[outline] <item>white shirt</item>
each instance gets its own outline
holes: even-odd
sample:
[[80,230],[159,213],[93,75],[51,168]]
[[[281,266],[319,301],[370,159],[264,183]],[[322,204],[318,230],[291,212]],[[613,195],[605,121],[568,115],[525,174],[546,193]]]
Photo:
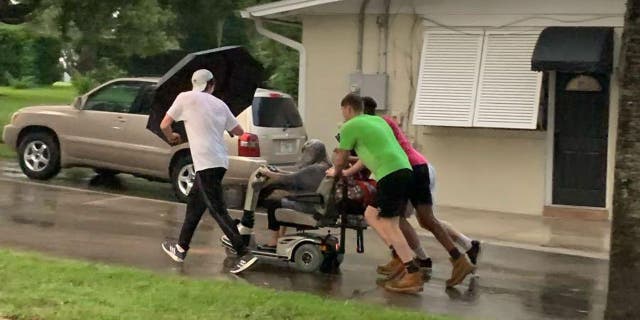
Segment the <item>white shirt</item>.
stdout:
[[176,121],[184,121],[185,127],[189,142],[194,167],[196,171],[219,167],[228,168],[228,153],[224,137],[225,130],[230,131],[238,125],[237,121],[226,104],[221,100],[206,92],[190,91],[181,93],[178,95],[167,113],[171,117]]

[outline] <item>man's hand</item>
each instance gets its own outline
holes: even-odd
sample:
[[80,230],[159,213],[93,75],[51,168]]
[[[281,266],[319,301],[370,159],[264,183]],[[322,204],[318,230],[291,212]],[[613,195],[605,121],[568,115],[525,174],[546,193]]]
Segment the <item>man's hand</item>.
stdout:
[[345,150],[337,149],[334,161],[334,168],[333,166],[334,172],[333,177],[337,178],[335,179],[340,179],[342,176],[343,171],[347,165],[350,152],[349,150]]
[[175,132],[172,132],[171,135],[167,136],[168,140],[169,143],[174,146],[180,144],[182,141],[181,135]]
[[277,173],[274,173],[272,170],[265,166],[261,166],[258,170],[258,173],[263,176],[269,179],[274,179],[277,175]]
[[327,169],[325,173],[326,173],[326,176],[330,177],[334,177],[335,175],[335,169],[336,168],[332,167],[328,169]]

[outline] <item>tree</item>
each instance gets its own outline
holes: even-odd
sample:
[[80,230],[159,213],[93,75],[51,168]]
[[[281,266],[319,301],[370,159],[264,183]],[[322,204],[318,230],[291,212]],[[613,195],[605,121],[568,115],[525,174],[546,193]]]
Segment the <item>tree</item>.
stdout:
[[[267,87],[283,91],[296,97],[298,94],[298,80],[299,58],[299,53],[293,49],[286,46],[271,39],[266,38],[258,34],[252,36],[253,41],[250,48],[255,57],[262,62],[267,76],[266,83]],[[278,26],[269,26],[270,29],[298,41],[301,34],[300,29]]]
[[627,6],[623,36],[621,76],[620,81],[621,89],[618,130],[612,228],[609,279],[609,286],[605,318],[610,320],[635,319],[640,319],[640,309],[635,303],[640,295],[640,135],[640,0],[627,0]]
[[172,10],[176,16],[175,27],[181,48],[187,52],[191,52],[209,49],[217,47],[221,40],[221,31],[226,18],[233,14],[233,10],[237,9],[236,4],[233,0],[192,0],[187,3],[183,0],[164,0],[163,4]]
[[27,21],[29,15],[35,10],[39,3],[39,0],[27,1],[20,1],[19,3],[15,3],[10,0],[0,0],[0,22],[10,24],[21,24]]
[[122,0],[100,1],[70,0],[42,0],[39,12],[40,19],[35,23],[40,30],[54,30],[67,46],[68,51],[66,56],[79,72],[84,73],[94,69],[101,63],[108,64],[112,61],[102,62],[99,57],[106,57],[117,62],[123,62],[132,55],[147,56],[177,47],[174,34],[169,27],[173,23],[175,16],[171,11],[161,7],[157,0]]
[[[265,85],[267,87],[280,90],[297,97],[298,93],[298,85],[299,53],[293,49],[257,33],[253,21],[245,20],[246,28],[250,43],[249,48],[254,56],[264,64],[267,79]],[[266,23],[266,27],[271,30],[297,41],[301,41],[302,35],[302,27],[288,26],[280,24]],[[237,11],[250,6],[274,2],[274,0],[241,0],[237,2]]]

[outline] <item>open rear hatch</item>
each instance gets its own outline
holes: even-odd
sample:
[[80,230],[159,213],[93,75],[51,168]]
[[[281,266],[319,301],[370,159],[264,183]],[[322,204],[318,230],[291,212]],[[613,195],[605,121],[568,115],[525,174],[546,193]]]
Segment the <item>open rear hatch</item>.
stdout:
[[[229,107],[235,117],[251,105],[256,90],[263,79],[263,66],[251,56],[245,48],[238,46],[232,46],[191,53],[186,56],[175,65],[158,81],[153,98],[147,128],[166,141],[160,129],[160,123],[171,105],[179,93],[191,90],[191,76],[197,69],[208,69],[213,73],[216,80],[216,85],[213,95],[224,101]],[[174,129],[186,138],[183,124],[177,122]]]

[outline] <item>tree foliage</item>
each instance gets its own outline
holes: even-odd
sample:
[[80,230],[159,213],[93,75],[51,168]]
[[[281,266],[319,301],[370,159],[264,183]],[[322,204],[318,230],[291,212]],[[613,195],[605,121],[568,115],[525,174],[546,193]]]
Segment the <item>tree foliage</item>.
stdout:
[[36,23],[36,28],[43,30],[50,30],[62,39],[70,52],[67,57],[72,66],[82,73],[95,69],[100,61],[99,57],[108,58],[119,64],[132,55],[149,56],[178,46],[173,31],[170,27],[174,21],[175,16],[173,12],[160,6],[157,0],[122,0],[100,1],[68,0],[42,0],[39,13],[40,19]]
[[[62,55],[67,63],[67,72],[86,75],[118,74],[125,72],[131,75],[159,75],[165,72],[183,56],[188,53],[228,45],[241,45],[249,48],[253,55],[264,64],[266,72],[264,86],[297,95],[298,81],[298,52],[258,34],[252,21],[240,18],[238,11],[250,6],[273,1],[266,0],[191,0],[121,0],[99,1],[73,0],[30,0],[40,4],[31,15],[34,19],[28,24],[32,30],[59,38],[63,44]],[[270,29],[299,41],[301,37],[301,28],[268,24]]]

